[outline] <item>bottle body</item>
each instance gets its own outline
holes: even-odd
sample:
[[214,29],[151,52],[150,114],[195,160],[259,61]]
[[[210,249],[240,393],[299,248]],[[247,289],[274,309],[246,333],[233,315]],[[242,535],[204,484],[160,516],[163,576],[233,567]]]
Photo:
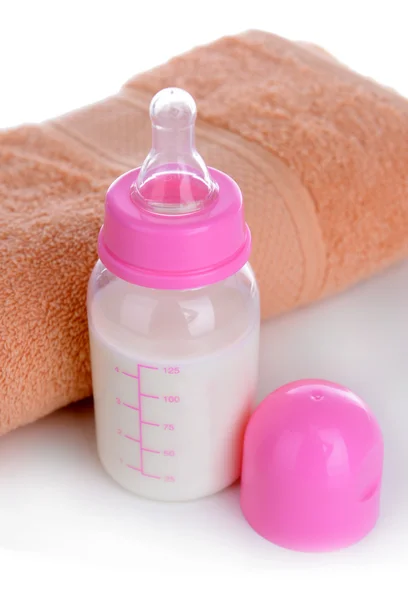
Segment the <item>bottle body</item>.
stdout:
[[107,472],[122,486],[139,495],[158,500],[182,501],[198,498],[217,492],[233,483],[240,475],[243,434],[255,399],[258,370],[259,327],[260,321],[259,296],[254,276],[248,264],[235,274],[217,283],[191,290],[162,290],[140,287],[114,276],[99,260],[90,279],[88,293],[88,314],[98,453]]

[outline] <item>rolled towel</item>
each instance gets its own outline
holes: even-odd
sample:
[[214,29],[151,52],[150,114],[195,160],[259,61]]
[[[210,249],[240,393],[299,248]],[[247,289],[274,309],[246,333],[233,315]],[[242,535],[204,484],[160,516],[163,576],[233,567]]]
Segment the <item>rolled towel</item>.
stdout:
[[114,177],[141,163],[150,146],[149,102],[153,94],[165,86],[185,87],[198,103],[197,146],[207,163],[233,176],[243,191],[247,219],[253,234],[252,262],[260,285],[264,319],[343,289],[408,255],[408,102],[397,94],[353,72],[316,47],[294,43],[267,33],[252,31],[198,48],[128,82],[117,96],[37,126],[25,126],[0,133],[0,370],[0,434],[32,421],[60,407],[91,394],[86,311],[86,286],[96,255],[96,239],[103,217],[104,192]]

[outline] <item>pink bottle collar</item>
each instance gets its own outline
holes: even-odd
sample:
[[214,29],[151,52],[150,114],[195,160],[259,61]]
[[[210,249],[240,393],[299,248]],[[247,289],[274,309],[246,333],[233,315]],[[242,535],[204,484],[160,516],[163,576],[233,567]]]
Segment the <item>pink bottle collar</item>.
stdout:
[[131,189],[140,172],[139,168],[125,173],[112,183],[106,195],[104,224],[101,229],[98,240],[98,253],[103,264],[113,273],[122,279],[141,286],[159,289],[189,289],[211,284],[229,277],[241,269],[248,260],[251,248],[251,238],[249,229],[244,219],[242,195],[238,185],[227,175],[214,169],[209,169],[210,175],[218,186],[217,198],[208,206],[198,211],[183,215],[157,214],[146,210],[131,198]]

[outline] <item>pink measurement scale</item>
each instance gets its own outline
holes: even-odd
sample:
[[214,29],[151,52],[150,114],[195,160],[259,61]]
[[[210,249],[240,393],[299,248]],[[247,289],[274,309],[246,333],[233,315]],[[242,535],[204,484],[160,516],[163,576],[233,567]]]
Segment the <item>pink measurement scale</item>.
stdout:
[[[129,373],[125,371],[119,371],[118,366],[115,370],[124,376],[137,380],[137,404],[134,405],[122,402],[120,398],[116,398],[117,404],[121,405],[126,409],[130,409],[138,412],[139,436],[139,440],[125,433],[119,428],[117,431],[119,435],[124,435],[124,437],[136,443],[139,449],[139,467],[133,464],[125,463],[126,467],[140,472],[142,476],[161,480],[162,476],[155,474],[146,472],[144,468],[144,461],[143,456],[145,452],[171,457],[175,455],[174,449],[157,449],[144,447],[143,438],[144,440],[143,430],[145,426],[150,427],[162,427],[166,430],[170,431],[174,431],[174,424],[165,424],[148,421],[143,420],[143,402],[147,400],[162,400],[159,396],[144,393],[142,385],[143,378],[142,374],[144,369],[148,369],[158,371],[158,367],[137,364],[137,375]],[[163,399],[167,402],[170,401],[179,401],[178,397],[167,396]],[[174,482],[176,478],[172,475],[167,475],[163,478],[168,482]],[[120,463],[125,462],[121,456]]]

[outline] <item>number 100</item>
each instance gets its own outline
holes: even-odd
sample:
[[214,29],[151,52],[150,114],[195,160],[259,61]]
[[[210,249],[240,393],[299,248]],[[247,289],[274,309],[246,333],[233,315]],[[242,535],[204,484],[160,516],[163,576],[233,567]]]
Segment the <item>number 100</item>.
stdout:
[[168,403],[179,403],[180,401],[180,397],[178,396],[164,396],[165,402]]

